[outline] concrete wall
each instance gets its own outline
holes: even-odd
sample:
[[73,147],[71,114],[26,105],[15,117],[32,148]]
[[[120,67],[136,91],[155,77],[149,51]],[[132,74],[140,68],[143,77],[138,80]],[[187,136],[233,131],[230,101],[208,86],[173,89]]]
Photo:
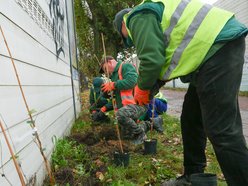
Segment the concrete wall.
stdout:
[[[73,1],[65,0],[1,0],[0,11],[0,24],[3,30],[15,63],[27,102],[30,110],[36,110],[33,115],[38,133],[40,137],[45,154],[49,158],[53,150],[54,145],[51,139],[55,136],[58,138],[69,132],[71,125],[80,111],[79,90],[78,74],[76,68],[72,67],[70,62],[75,63],[75,39],[72,38],[74,31],[72,6],[67,6]],[[44,166],[44,162],[42,157],[32,135],[33,130],[27,122],[30,120],[24,104],[12,64],[1,34],[0,35],[0,119],[5,129],[14,151],[17,155],[18,161],[25,176],[26,185],[31,181],[37,185],[41,185],[46,173]],[[1,130],[0,131],[0,173],[7,177],[0,176],[0,186],[12,185],[17,186],[21,184]],[[70,8],[66,12],[66,7]],[[68,40],[70,36],[73,40]]]

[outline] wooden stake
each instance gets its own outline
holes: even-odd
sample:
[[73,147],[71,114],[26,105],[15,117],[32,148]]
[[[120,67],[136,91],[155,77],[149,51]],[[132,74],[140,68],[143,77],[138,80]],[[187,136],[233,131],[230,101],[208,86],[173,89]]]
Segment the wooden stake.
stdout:
[[4,136],[6,142],[12,158],[16,169],[21,182],[22,186],[25,186],[25,183],[24,178],[22,174],[18,163],[17,162],[16,157],[15,159],[15,155],[12,149],[6,134],[1,121],[0,122],[0,126]]
[[153,107],[152,114],[152,120],[150,134],[151,132],[151,140],[152,138],[152,134],[154,123],[154,119],[155,105],[155,98],[153,98],[153,105],[152,109]]
[[[116,102],[113,96],[113,91],[109,92],[111,93],[111,98],[114,110],[114,115],[116,122],[116,130],[119,143],[122,154],[123,152],[124,154],[123,147],[120,135],[119,128],[117,121],[116,115],[117,107]],[[102,33],[101,32],[102,40],[103,47],[104,53],[104,61],[106,61],[106,53],[104,41],[104,37]],[[106,71],[107,69],[107,76],[109,80],[109,72],[107,67]]]
[[[32,113],[31,113],[26,100],[22,87],[18,74],[13,58],[11,53],[7,42],[3,31],[1,26],[0,25],[0,29],[7,49],[13,66],[18,83],[22,96],[23,99],[26,107],[26,109],[30,118],[31,122],[30,126],[34,129],[35,129],[35,121],[33,120]],[[41,154],[45,163],[46,169],[47,169],[50,180],[50,184],[53,185],[55,184],[54,178],[50,169],[50,166],[48,161],[43,151],[42,145],[40,139],[38,135],[38,133],[37,132],[35,136],[38,143],[38,146]]]

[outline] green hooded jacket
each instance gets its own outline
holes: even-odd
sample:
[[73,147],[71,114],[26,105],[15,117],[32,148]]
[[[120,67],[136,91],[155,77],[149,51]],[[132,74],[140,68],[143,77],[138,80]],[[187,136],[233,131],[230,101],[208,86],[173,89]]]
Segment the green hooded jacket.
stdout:
[[[143,90],[147,90],[151,89],[156,82],[157,79],[159,79],[160,72],[165,62],[165,56],[166,58],[165,50],[164,35],[162,31],[160,23],[162,19],[162,15],[165,8],[162,3],[145,2],[144,4],[136,6],[129,15],[127,19],[126,24],[132,36],[132,41],[130,37],[125,42],[130,46],[134,45],[136,49],[139,60],[140,58],[139,76],[137,82],[138,86]],[[214,44],[212,46],[205,57],[200,66],[194,72],[180,78],[184,82],[194,82],[194,75],[204,62],[208,60],[212,56],[226,43],[239,37],[247,34],[248,30],[244,25],[239,23],[233,16],[226,24],[215,40]]]
[[115,84],[114,96],[116,100],[117,106],[118,109],[122,107],[122,102],[120,94],[120,90],[126,90],[133,89],[135,86],[137,82],[137,79],[138,75],[135,68],[132,64],[128,63],[123,63],[122,68],[122,72],[123,80],[119,80],[118,70],[120,66],[121,62],[118,62],[110,78]]

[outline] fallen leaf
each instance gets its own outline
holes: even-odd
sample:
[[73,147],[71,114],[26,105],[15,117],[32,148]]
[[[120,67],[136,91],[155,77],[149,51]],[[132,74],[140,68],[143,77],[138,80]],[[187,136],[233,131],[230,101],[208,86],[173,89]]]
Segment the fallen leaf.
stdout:
[[154,162],[158,162],[158,160],[154,158],[152,158],[153,163]]
[[102,172],[96,172],[96,177],[100,180],[102,181],[104,178],[104,176]]
[[99,159],[98,159],[94,161],[97,166],[99,167],[105,164]]

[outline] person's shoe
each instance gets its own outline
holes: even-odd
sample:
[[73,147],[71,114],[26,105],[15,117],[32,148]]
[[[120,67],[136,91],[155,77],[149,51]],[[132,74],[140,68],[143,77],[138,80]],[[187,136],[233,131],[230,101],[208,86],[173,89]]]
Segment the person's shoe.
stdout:
[[145,139],[146,141],[147,137],[145,133],[146,132],[142,132],[141,134],[136,137],[136,139],[132,140],[132,143],[136,145],[142,144],[144,141]]
[[156,131],[160,133],[163,133],[164,130],[163,125],[163,119],[159,116],[153,119],[154,121],[154,125],[153,126]]
[[161,186],[190,186],[191,184],[190,180],[188,175],[183,175],[179,177],[178,178],[167,181],[161,184]]

